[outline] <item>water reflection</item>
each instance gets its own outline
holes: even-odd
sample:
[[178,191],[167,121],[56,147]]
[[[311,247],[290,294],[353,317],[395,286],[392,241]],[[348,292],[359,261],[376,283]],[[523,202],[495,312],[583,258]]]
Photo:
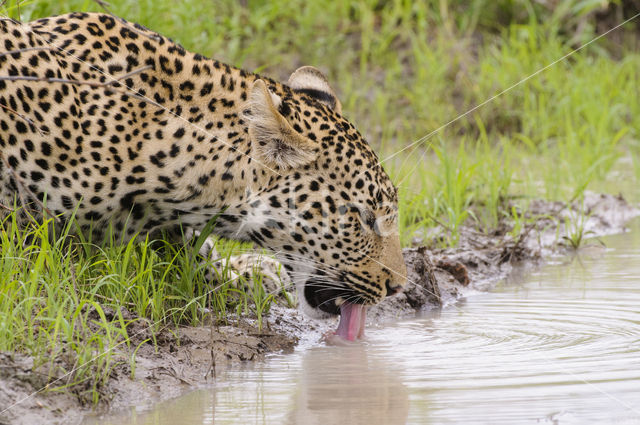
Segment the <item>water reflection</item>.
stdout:
[[138,412],[134,409],[107,417],[86,418],[83,425],[144,425],[246,423],[324,424],[339,423],[377,425],[406,423],[409,407],[407,390],[398,377],[402,375],[397,365],[393,367],[380,359],[370,356],[366,344],[356,344],[345,347],[318,347],[306,350],[299,356],[283,355],[274,357],[266,364],[249,365],[225,371],[219,375],[219,383],[215,388],[191,392],[180,398],[162,403],[155,410]]
[[140,409],[134,408],[106,416],[91,416],[84,419],[81,425],[183,425],[212,425],[217,422],[215,418],[215,410],[216,400],[215,393],[209,390],[196,390],[188,393],[181,397],[161,403],[152,409]]
[[408,391],[398,378],[399,373],[391,368],[389,364],[367,355],[367,346],[357,345],[345,347],[318,347],[305,353],[297,380],[297,388],[291,412],[285,423],[292,424],[324,425],[333,423],[358,424],[405,424],[408,412]]

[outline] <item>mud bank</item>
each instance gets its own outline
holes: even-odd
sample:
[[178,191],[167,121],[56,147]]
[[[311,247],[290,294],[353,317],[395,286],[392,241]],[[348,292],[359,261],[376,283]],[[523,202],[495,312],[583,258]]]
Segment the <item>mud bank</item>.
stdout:
[[[625,224],[633,217],[640,215],[640,210],[630,205],[623,198],[607,195],[588,194],[583,203],[570,205],[554,202],[534,201],[525,213],[520,232],[513,232],[515,224],[505,218],[491,234],[485,234],[470,226],[462,229],[459,246],[454,249],[440,249],[435,246],[416,246],[404,250],[409,282],[405,291],[370,309],[368,316],[369,327],[395,318],[413,314],[418,310],[445,306],[473,291],[486,290],[509,273],[515,263],[537,261],[550,255],[567,253],[577,230],[576,222],[586,237],[623,232]],[[97,412],[134,406],[143,408],[161,400],[176,396],[187,389],[213,382],[219,370],[232,362],[261,360],[267,353],[292,350],[298,344],[320,344],[325,333],[336,328],[336,320],[321,321],[310,319],[292,309],[274,305],[264,320],[263,328],[259,331],[254,320],[230,316],[226,324],[181,328],[177,337],[174,330],[166,329],[157,334],[155,345],[151,343],[151,335],[143,321],[135,321],[131,349],[118,348],[119,363],[113,370],[109,380],[100,390],[103,396]],[[33,393],[44,388],[54,388],[65,384],[65,376],[55,371],[63,367],[35,367],[33,359],[17,354],[0,353],[0,424],[77,423],[92,410],[91,405],[83,405],[78,397],[68,392],[48,390]],[[136,346],[135,369],[131,369],[132,351]],[[433,235],[446,234],[444,229],[433,229]],[[73,365],[57,365],[70,369]]]

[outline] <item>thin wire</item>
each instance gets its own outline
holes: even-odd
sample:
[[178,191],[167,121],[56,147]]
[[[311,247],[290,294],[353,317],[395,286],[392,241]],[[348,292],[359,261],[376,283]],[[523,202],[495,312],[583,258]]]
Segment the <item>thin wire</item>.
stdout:
[[406,150],[429,138],[443,129],[499,97],[551,67],[567,58],[608,34],[640,16],[640,12],[630,18],[610,29],[604,33],[596,37],[572,51],[535,72],[479,104],[422,137],[420,138],[391,155],[379,161],[378,165],[383,163],[396,156]]

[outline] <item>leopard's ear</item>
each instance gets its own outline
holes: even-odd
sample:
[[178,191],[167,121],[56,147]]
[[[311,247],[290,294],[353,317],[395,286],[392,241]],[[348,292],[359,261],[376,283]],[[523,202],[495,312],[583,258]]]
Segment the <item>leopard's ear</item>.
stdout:
[[300,135],[278,111],[281,101],[280,97],[270,91],[263,80],[258,79],[253,83],[244,115],[249,125],[249,134],[252,141],[252,151],[258,161],[269,167],[278,167],[284,170],[303,166],[315,160],[318,150],[318,144]]
[[341,104],[332,88],[329,84],[327,79],[321,71],[311,66],[303,66],[295,71],[289,78],[287,85],[291,87],[294,91],[302,93],[314,98],[341,115]]

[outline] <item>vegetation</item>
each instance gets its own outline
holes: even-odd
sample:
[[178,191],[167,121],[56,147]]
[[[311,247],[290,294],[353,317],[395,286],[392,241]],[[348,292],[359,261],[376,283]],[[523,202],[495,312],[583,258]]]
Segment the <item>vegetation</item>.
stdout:
[[[376,148],[400,190],[401,233],[405,244],[438,223],[446,230],[445,244],[456,244],[460,225],[469,222],[488,232],[504,217],[511,217],[517,227],[529,198],[576,200],[588,189],[620,191],[637,201],[640,172],[638,130],[640,126],[640,58],[637,47],[638,24],[635,20],[516,86],[521,81],[633,15],[615,1],[441,0],[363,0],[350,2],[289,0],[222,0],[218,1],[112,0],[110,11],[168,36],[194,51],[283,80],[297,67],[306,63],[323,69],[342,98],[344,112]],[[93,401],[116,361],[112,351],[87,364],[92,357],[120,344],[132,345],[131,321],[148,321],[154,331],[166,326],[201,323],[206,308],[224,318],[227,311],[251,311],[260,318],[274,298],[258,291],[245,292],[225,284],[211,292],[203,277],[203,264],[190,250],[167,246],[161,251],[149,249],[152,241],[123,243],[112,239],[101,245],[79,240],[67,230],[52,239],[47,221],[21,230],[9,219],[0,225],[0,350],[28,353],[55,369],[64,364],[77,368],[65,384]],[[77,10],[101,11],[102,7],[93,0],[26,1],[8,0],[0,13],[25,20]],[[223,241],[219,251],[226,255],[240,247]],[[577,230],[567,240],[580,242],[583,235]],[[461,115],[504,91],[489,102],[456,120]],[[122,307],[133,314],[134,319],[124,317]]]
[[[201,325],[210,312],[223,322],[231,310],[243,315],[252,312],[260,319],[277,294],[266,294],[260,285],[259,290],[243,290],[243,276],[239,282],[231,280],[229,270],[219,266],[216,287],[206,280],[205,273],[214,266],[197,255],[199,244],[182,246],[171,245],[163,241],[123,242],[112,237],[99,244],[79,240],[69,225],[59,234],[53,234],[52,218],[41,223],[34,222],[25,229],[17,225],[14,213],[0,225],[0,350],[25,352],[35,357],[37,364],[49,363],[49,374],[65,377],[56,386],[70,387],[84,399],[97,401],[99,387],[107,378],[120,357],[117,348],[124,345],[133,351],[136,343],[144,343],[137,333],[154,335],[163,328],[174,328],[179,325]],[[216,248],[226,256],[241,249],[238,244],[220,242]],[[261,276],[255,276],[256,285],[260,283]]]

